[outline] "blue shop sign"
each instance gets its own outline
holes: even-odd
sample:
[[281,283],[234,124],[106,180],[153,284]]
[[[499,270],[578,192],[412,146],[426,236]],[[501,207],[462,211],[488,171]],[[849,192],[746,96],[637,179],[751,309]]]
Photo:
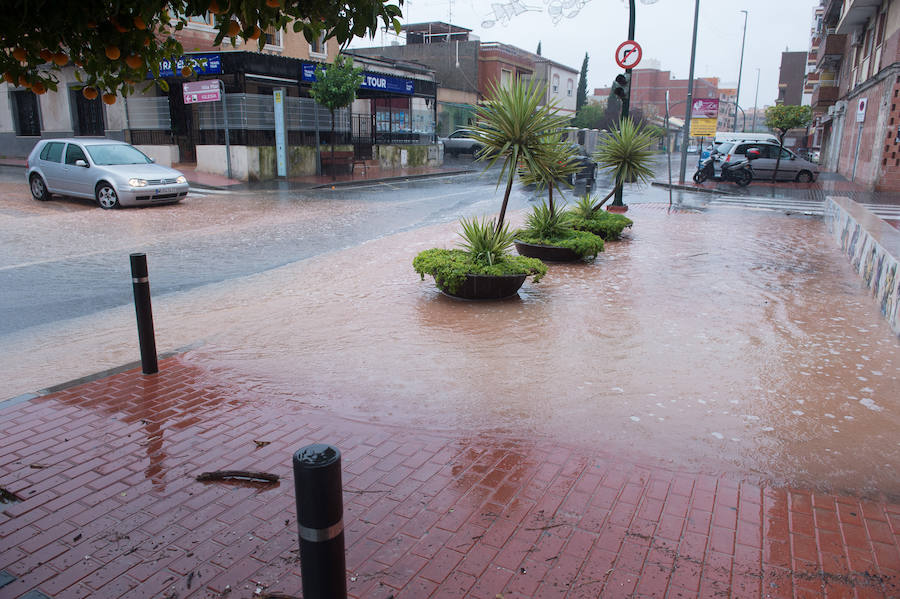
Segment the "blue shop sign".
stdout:
[[181,76],[181,71],[183,67],[190,66],[193,70],[195,74],[220,74],[223,72],[219,54],[193,54],[188,56],[183,56],[176,61],[164,60],[160,61],[160,77],[172,77]]
[[[399,78],[376,73],[364,72],[360,89],[365,89],[410,95],[414,94],[414,81],[409,79]],[[315,74],[316,65],[309,63],[302,63],[301,74],[301,80],[308,82],[316,81]]]

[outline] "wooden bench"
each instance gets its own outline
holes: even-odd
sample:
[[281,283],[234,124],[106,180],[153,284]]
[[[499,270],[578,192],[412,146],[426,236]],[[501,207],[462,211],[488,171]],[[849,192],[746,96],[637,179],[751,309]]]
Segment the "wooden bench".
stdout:
[[332,160],[332,152],[329,150],[322,150],[320,154],[323,173],[327,167],[335,168],[339,166],[344,166],[348,167],[349,172],[353,177],[355,165],[361,164],[367,176],[367,166],[366,161],[356,159],[353,151],[334,151]]

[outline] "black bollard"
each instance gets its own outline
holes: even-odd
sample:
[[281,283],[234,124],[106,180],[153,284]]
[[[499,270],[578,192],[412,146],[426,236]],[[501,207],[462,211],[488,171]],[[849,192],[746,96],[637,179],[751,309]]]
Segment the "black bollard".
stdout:
[[293,462],[301,564],[302,594],[305,599],[347,599],[346,571],[344,547],[341,463],[341,453],[336,447],[325,444],[312,444],[302,448],[293,455]]
[[150,295],[147,261],[145,253],[132,253],[130,258],[134,298],[137,322],[142,368],[143,374],[153,374],[158,372],[158,365]]

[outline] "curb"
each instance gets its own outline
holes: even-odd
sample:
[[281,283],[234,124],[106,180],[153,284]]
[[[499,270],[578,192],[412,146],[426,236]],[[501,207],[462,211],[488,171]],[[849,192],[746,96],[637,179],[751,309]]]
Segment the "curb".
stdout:
[[480,172],[475,170],[457,170],[455,171],[447,171],[435,173],[427,173],[388,177],[373,179],[366,179],[346,181],[339,181],[317,185],[313,185],[310,189],[327,189],[333,187],[341,187],[362,184],[376,183],[417,179],[422,179],[436,177],[475,173]]
[[663,182],[653,181],[650,185],[667,189],[679,190],[722,195],[736,196],[740,195],[734,192],[721,190],[714,188],[705,188],[684,184],[670,184]]

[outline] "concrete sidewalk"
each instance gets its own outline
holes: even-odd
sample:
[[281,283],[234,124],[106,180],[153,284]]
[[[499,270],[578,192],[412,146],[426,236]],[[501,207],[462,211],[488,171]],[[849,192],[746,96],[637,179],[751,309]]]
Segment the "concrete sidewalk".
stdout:
[[[271,399],[253,390],[220,383],[227,378],[183,356],[162,359],[158,375],[145,376],[135,369],[0,404],[0,483],[7,501],[0,516],[0,597],[299,597],[301,585],[291,467],[291,453],[310,442],[329,442],[342,450],[348,580],[352,598],[499,597],[900,597],[900,504],[756,485],[751,481],[662,469],[639,455],[606,455],[601,442],[592,451],[506,434],[441,433],[346,420],[296,400]],[[281,476],[277,485],[196,482],[196,474],[225,469],[264,471]]]

